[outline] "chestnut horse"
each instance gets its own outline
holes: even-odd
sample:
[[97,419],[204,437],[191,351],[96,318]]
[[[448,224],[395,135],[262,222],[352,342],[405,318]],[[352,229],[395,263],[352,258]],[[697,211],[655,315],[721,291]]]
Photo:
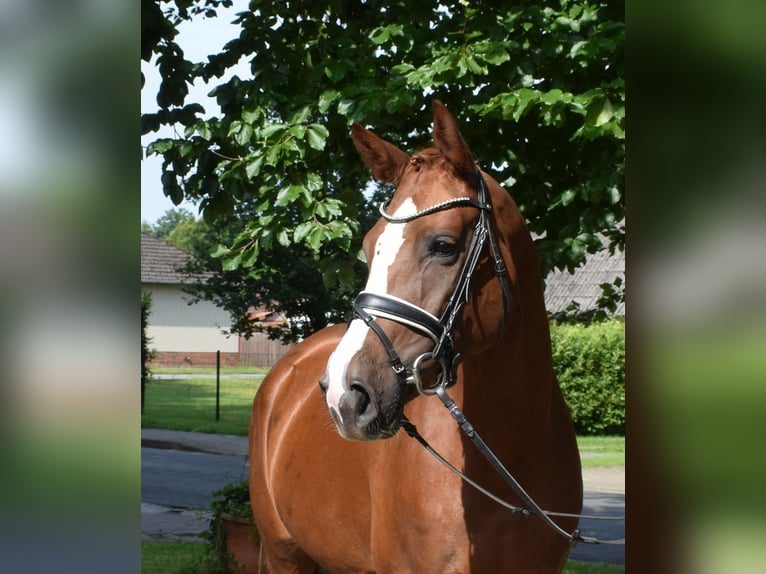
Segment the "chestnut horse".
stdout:
[[[572,423],[554,375],[540,268],[532,239],[512,198],[497,182],[477,168],[450,112],[438,101],[434,103],[433,147],[410,156],[359,125],[352,126],[354,144],[377,179],[398,185],[391,201],[381,207],[382,218],[365,237],[364,248],[370,271],[365,289],[356,300],[351,323],[325,328],[292,349],[268,374],[255,398],[250,426],[250,493],[266,571],[272,573],[317,572],[319,564],[335,574],[363,572],[433,574],[478,572],[557,573],[564,568],[571,543],[537,516],[509,511],[479,492],[443,466],[400,428],[411,421],[438,452],[475,482],[517,506],[525,503],[492,468],[433,394],[435,388],[449,393],[503,464],[543,509],[578,514],[582,503],[581,469]],[[556,524],[570,532],[576,528],[576,517],[556,517]]]

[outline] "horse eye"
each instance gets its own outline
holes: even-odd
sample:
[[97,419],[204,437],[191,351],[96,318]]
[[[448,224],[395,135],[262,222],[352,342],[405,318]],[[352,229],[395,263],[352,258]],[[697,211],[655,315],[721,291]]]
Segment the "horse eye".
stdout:
[[456,243],[452,240],[441,238],[433,240],[430,246],[430,252],[434,255],[445,257],[452,256],[456,251]]

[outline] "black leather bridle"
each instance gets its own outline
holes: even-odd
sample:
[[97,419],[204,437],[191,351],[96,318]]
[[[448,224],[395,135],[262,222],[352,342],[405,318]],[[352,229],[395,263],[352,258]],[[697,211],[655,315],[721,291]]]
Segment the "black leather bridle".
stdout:
[[[439,461],[473,487],[513,512],[526,516],[537,516],[550,528],[568,540],[573,547],[577,543],[624,545],[625,540],[603,540],[582,535],[578,529],[568,533],[552,520],[552,516],[624,521],[624,517],[604,517],[546,511],[538,505],[489,448],[446,390],[456,382],[456,368],[460,361],[460,354],[455,352],[452,336],[453,327],[462,308],[470,299],[471,281],[486,244],[489,244],[496,274],[502,289],[504,306],[500,338],[504,334],[506,317],[513,303],[507,271],[491,223],[492,208],[488,191],[482,174],[478,171],[477,201],[467,196],[445,201],[407,216],[397,217],[386,213],[387,203],[380,205],[381,215],[390,223],[404,223],[443,210],[467,206],[479,208],[479,216],[463,267],[440,319],[412,303],[390,295],[361,291],[354,301],[352,319],[359,318],[376,333],[387,352],[392,368],[402,383],[413,383],[420,394],[437,396],[466,435],[523,502],[523,507],[512,505],[494,495],[476,483],[442,457],[419,433],[416,427],[403,414],[401,423],[405,432],[417,440]],[[433,350],[422,354],[415,359],[410,370],[403,364],[388,336],[377,322],[375,318],[384,318],[400,323],[432,339],[435,345]],[[434,387],[424,387],[420,372],[423,361],[435,360],[441,365],[441,372]]]
[[[491,222],[492,205],[482,172],[478,171],[477,200],[470,197],[453,198],[407,216],[396,217],[387,213],[388,202],[380,205],[380,213],[391,224],[405,223],[440,211],[461,207],[474,207],[479,209],[479,215],[463,267],[444,310],[439,318],[414,304],[394,296],[363,291],[354,300],[352,319],[359,318],[378,336],[389,357],[391,367],[402,382],[414,384],[420,394],[433,395],[437,387],[448,388],[456,382],[456,368],[460,361],[460,354],[454,350],[452,334],[455,322],[462,308],[469,301],[472,278],[486,245],[489,244],[496,274],[502,289],[504,306],[502,335],[506,316],[513,303],[507,271]],[[431,339],[434,343],[434,350],[419,355],[408,369],[403,363],[389,338],[375,318],[384,318],[400,323]],[[442,368],[435,387],[425,387],[421,377],[421,366],[428,361],[437,361]]]

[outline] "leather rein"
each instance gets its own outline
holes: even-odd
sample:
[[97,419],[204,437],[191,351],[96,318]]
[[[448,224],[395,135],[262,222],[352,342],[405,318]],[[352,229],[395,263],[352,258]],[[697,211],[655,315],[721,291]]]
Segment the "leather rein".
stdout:
[[[380,206],[380,213],[389,223],[403,223],[444,210],[462,207],[476,207],[480,212],[463,267],[445,309],[439,318],[414,304],[394,296],[363,291],[354,300],[352,320],[358,317],[377,335],[389,357],[391,367],[403,384],[414,384],[419,394],[430,396],[437,396],[464,432],[523,502],[525,507],[514,506],[492,494],[452,465],[430,446],[409,420],[403,417],[402,428],[431,454],[470,485],[511,511],[526,516],[535,515],[558,534],[568,539],[573,547],[578,542],[593,544],[625,544],[624,540],[601,540],[581,535],[577,529],[570,533],[564,530],[549,517],[553,516],[624,521],[624,517],[602,517],[565,513],[559,513],[542,510],[488,447],[457,405],[445,391],[457,381],[457,368],[462,356],[454,350],[452,332],[456,320],[463,307],[470,299],[471,280],[486,245],[489,244],[496,274],[502,290],[504,307],[503,323],[513,303],[507,270],[491,224],[492,203],[481,171],[477,170],[478,183],[476,200],[467,196],[450,199],[407,216],[395,216],[387,213],[388,201]],[[392,342],[377,322],[376,317],[395,321],[419,332],[434,341],[434,349],[417,357],[410,368],[406,367],[396,352]],[[442,367],[435,386],[426,388],[421,377],[421,366],[428,361],[436,361]]]

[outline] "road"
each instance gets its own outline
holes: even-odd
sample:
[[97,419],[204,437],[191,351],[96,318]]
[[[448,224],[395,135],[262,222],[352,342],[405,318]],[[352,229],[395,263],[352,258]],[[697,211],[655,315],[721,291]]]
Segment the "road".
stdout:
[[[141,493],[142,509],[142,538],[154,540],[198,541],[200,532],[207,528],[207,517],[201,512],[212,500],[212,492],[228,484],[240,482],[248,477],[248,459],[241,455],[225,455],[157,448],[142,447],[142,481]],[[625,495],[616,493],[585,492],[583,514],[602,516],[624,516]],[[592,545],[580,543],[571,551],[570,558],[585,562],[597,562],[624,565],[625,546]],[[579,525],[583,535],[605,539],[624,539],[624,521],[606,521],[583,519]]]

